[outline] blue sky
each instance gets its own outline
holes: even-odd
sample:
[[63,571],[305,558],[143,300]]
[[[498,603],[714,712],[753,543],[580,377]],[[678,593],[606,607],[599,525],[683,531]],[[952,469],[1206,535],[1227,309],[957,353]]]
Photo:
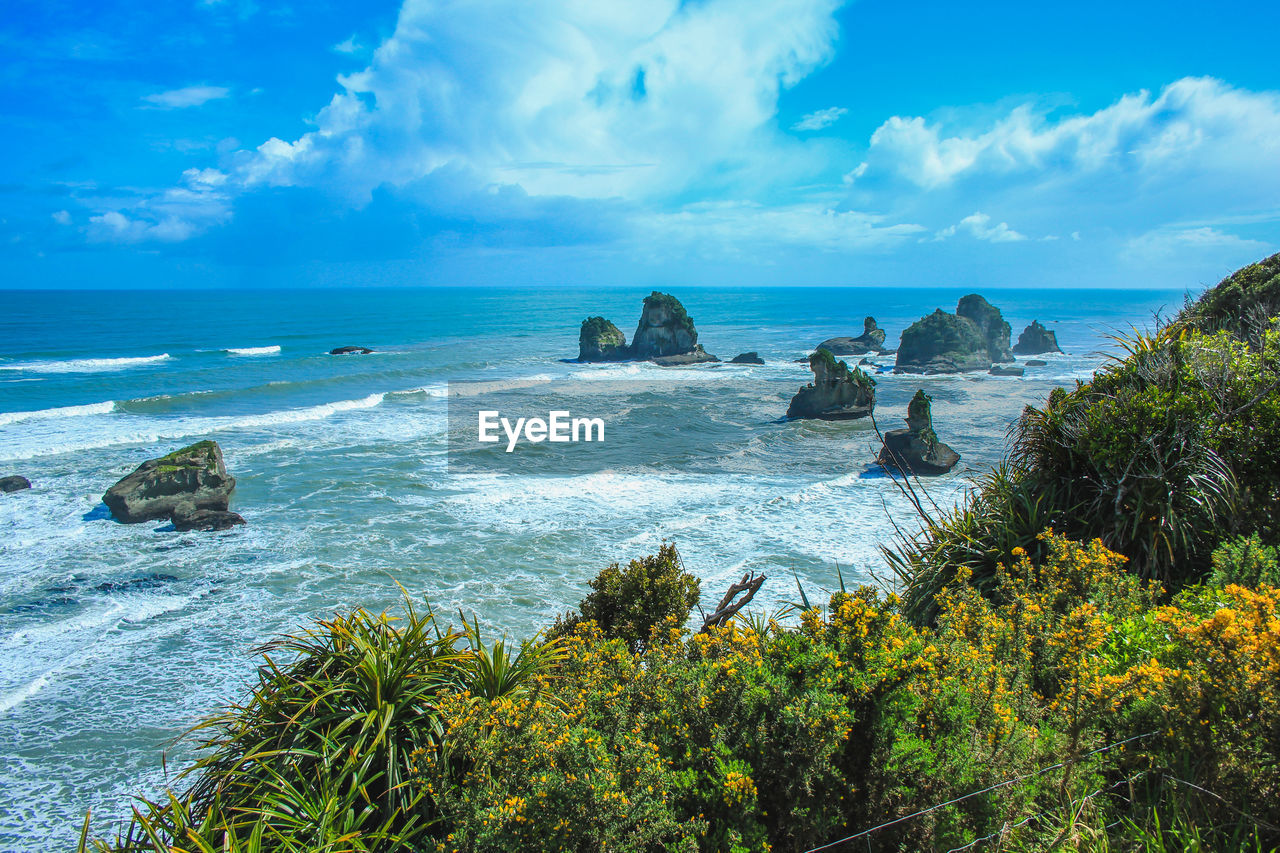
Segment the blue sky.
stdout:
[[749,284],[1196,287],[1280,248],[1280,69],[1267,44],[1280,25],[1280,4],[1257,2],[902,3],[885,0],[542,0],[536,2],[177,0],[166,4],[10,0],[0,36],[0,260],[8,287],[149,287],[458,284]]

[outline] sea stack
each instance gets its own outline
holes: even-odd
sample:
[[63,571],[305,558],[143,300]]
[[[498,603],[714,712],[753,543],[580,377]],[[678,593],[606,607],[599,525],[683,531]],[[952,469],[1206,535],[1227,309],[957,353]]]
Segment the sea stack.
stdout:
[[933,429],[931,414],[931,399],[921,388],[914,396],[908,405],[907,428],[888,431],[884,437],[884,444],[877,460],[879,464],[888,469],[919,476],[934,476],[949,472],[958,462],[960,457],[953,449],[939,441]]
[[808,359],[815,381],[796,392],[790,404],[785,417],[796,419],[845,420],[867,417],[873,412],[875,403],[875,380],[858,368],[850,369],[844,361],[838,361],[828,350],[818,349]]
[[1012,352],[1017,355],[1035,355],[1047,353],[1062,353],[1056,338],[1056,333],[1050,330],[1035,320],[1022,331],[1017,342],[1012,348]]
[[102,499],[116,519],[124,523],[136,523],[171,517],[181,504],[190,504],[194,510],[228,511],[229,496],[235,488],[235,479],[227,473],[220,447],[213,440],[205,440],[144,463],[109,489]]
[[826,350],[837,356],[854,355],[863,355],[871,353],[882,353],[886,352],[884,345],[887,334],[879,328],[874,317],[869,316],[864,318],[864,331],[862,335],[855,337],[838,337],[830,338],[819,344],[817,348]]
[[623,335],[614,324],[602,317],[590,317],[583,321],[579,342],[579,360],[588,362],[634,360],[649,361],[662,366],[675,366],[720,361],[715,356],[707,353],[697,341],[698,334],[691,318],[679,300],[669,294],[654,291],[644,299],[641,316],[631,343],[627,345]]
[[628,349],[624,334],[611,322],[602,316],[593,316],[583,320],[580,331],[579,344],[579,361],[588,362],[603,362],[624,360],[628,358]]
[[986,371],[995,363],[1006,363],[1014,361],[1009,344],[1011,330],[1000,311],[978,294],[970,294],[960,299],[955,315],[939,309],[908,327],[902,334],[895,366],[895,373],[913,372],[929,374]]

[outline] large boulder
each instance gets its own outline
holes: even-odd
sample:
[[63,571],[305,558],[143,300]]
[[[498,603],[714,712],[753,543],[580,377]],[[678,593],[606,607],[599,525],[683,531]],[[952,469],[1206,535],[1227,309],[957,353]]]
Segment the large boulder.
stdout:
[[361,346],[349,345],[335,348],[329,351],[329,355],[371,354],[374,350]]
[[859,369],[850,369],[844,361],[838,361],[828,350],[818,349],[808,359],[815,380],[797,392],[790,403],[786,416],[793,419],[845,420],[866,417],[873,412],[875,403],[875,380]]
[[886,468],[918,476],[932,476],[948,473],[958,462],[960,457],[953,449],[939,441],[933,429],[931,414],[931,399],[921,388],[915,395],[908,405],[907,428],[888,431],[885,435],[883,446],[878,458],[879,464]]
[[895,372],[950,373],[985,370],[989,369],[992,363],[986,340],[977,326],[970,319],[936,309],[934,313],[915,322],[902,333],[895,364]]
[[593,316],[583,320],[580,331],[579,344],[579,362],[604,362],[625,360],[629,356],[625,335],[611,322],[602,316]]
[[1009,345],[1011,329],[998,310],[977,293],[961,297],[954,315],[939,309],[915,323],[902,333],[894,372],[951,373],[988,370],[993,363],[1006,363],[1014,361]]
[[1056,339],[1056,334],[1035,320],[1022,331],[1011,351],[1016,355],[1036,355],[1045,353],[1062,352]]
[[870,353],[880,353],[885,352],[886,333],[879,328],[874,317],[869,316],[864,318],[864,331],[862,335],[855,337],[836,337],[827,339],[818,345],[818,349],[824,349],[837,356],[846,355],[864,355]]
[[205,440],[176,451],[166,456],[145,462],[133,472],[116,483],[103,495],[103,501],[117,520],[126,523],[136,523],[170,517],[180,503],[189,502],[196,509],[227,511],[231,492],[235,489],[235,479],[227,473],[220,448],[215,441]]
[[999,309],[993,306],[983,297],[977,294],[969,294],[959,300],[956,311],[957,315],[971,320],[978,328],[987,344],[991,362],[1006,363],[1014,361],[1010,348],[1011,327],[1003,318]]
[[696,348],[698,335],[694,323],[681,303],[671,295],[654,291],[643,300],[642,313],[630,349],[631,359],[646,360],[692,352]]
[[31,483],[27,478],[17,475],[0,477],[0,492],[9,493],[29,489],[31,488]]
[[762,365],[766,362],[754,351],[741,353],[730,360],[729,364],[739,364]]

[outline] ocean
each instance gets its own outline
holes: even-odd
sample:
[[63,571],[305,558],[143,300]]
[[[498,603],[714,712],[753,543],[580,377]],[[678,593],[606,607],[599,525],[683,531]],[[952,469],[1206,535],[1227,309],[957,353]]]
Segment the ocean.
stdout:
[[[649,364],[576,364],[578,326],[587,315],[608,316],[630,339],[645,290],[565,288],[0,292],[0,475],[26,475],[33,489],[0,496],[0,851],[70,845],[90,807],[99,831],[127,814],[133,795],[161,793],[166,748],[170,775],[191,753],[175,736],[244,692],[255,671],[254,647],[336,610],[394,608],[404,589],[445,616],[461,612],[515,638],[527,637],[579,601],[598,570],[674,542],[709,600],[748,570],[769,575],[755,605],[770,610],[795,600],[799,581],[812,599],[838,582],[870,582],[886,573],[879,547],[917,522],[909,505],[873,462],[879,444],[871,422],[786,422],[787,402],[811,375],[801,359],[828,336],[861,334],[863,316],[874,315],[893,346],[904,327],[938,307],[953,311],[962,290],[886,288],[672,288],[696,323],[702,344],[723,359],[756,350],[767,364],[662,368]],[[1042,403],[1052,388],[1088,378],[1116,347],[1108,338],[1182,306],[1182,291],[1026,290],[986,291],[1017,333],[1035,318],[1054,330],[1064,351],[1018,377],[875,375],[880,429],[900,427],[908,399],[921,387],[933,397],[935,429],[963,458],[956,470],[927,484],[936,503],[952,506],[1005,449],[1008,430],[1025,405]],[[119,525],[100,502],[104,490],[144,461],[206,437],[218,441],[237,486],[231,504],[248,525],[219,533],[177,533],[165,522]],[[545,394],[585,414],[623,418],[631,440],[583,449],[562,471],[544,445],[476,455],[449,453],[449,390],[475,386],[518,390],[526,404]],[[328,356],[343,344],[371,347],[370,355]]]

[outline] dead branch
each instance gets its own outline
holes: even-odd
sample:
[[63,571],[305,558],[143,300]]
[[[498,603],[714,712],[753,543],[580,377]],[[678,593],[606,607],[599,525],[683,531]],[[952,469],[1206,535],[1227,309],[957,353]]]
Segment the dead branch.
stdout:
[[752,572],[745,573],[740,582],[731,584],[727,591],[711,615],[706,617],[699,632],[704,632],[713,627],[723,625],[747,604],[751,601],[766,579],[764,574],[757,576]]

